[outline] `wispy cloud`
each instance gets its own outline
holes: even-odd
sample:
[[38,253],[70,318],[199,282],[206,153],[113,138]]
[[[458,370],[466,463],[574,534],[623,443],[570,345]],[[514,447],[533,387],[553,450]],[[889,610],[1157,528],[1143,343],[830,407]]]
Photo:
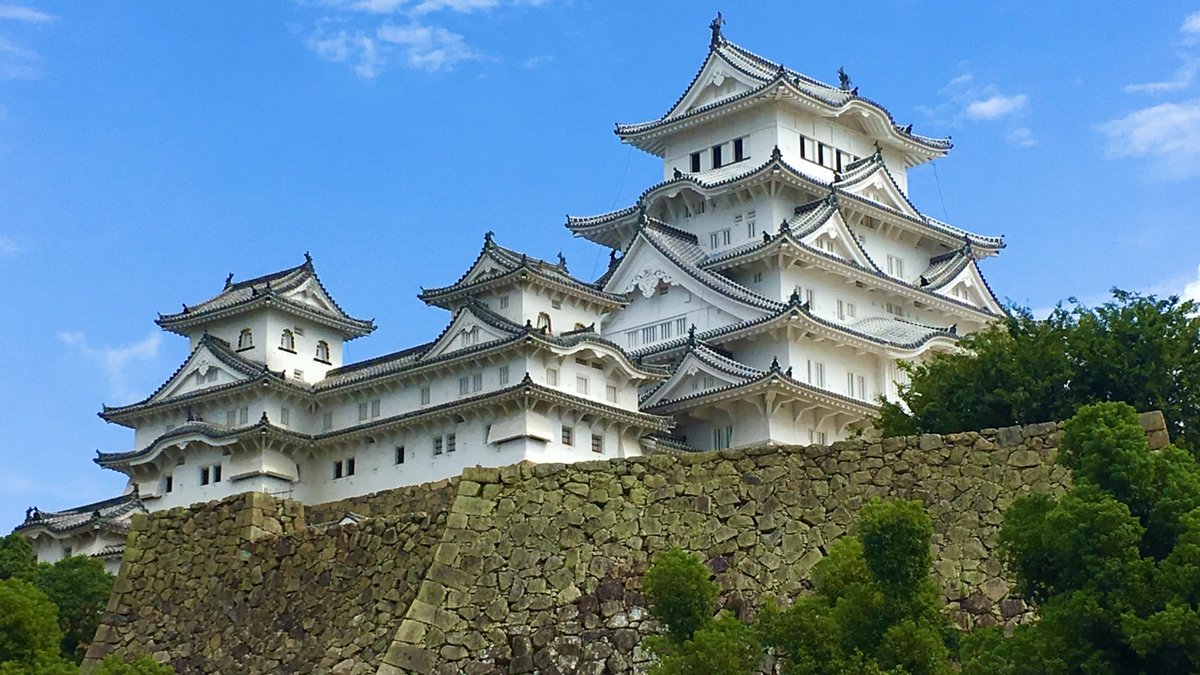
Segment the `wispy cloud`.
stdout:
[[1099,132],[1107,138],[1105,153],[1108,158],[1133,158],[1154,157],[1154,164],[1151,170],[1153,177],[1171,181],[1182,181],[1200,175],[1200,98],[1178,103],[1165,103],[1138,110],[1122,118],[1110,121],[1098,126]]
[[[1185,285],[1181,297],[1186,300],[1191,300],[1200,304],[1200,265],[1197,265],[1196,278]],[[1200,16],[1199,14],[1195,16]]]
[[[971,72],[964,72],[952,78],[941,90],[943,101],[933,106],[919,106],[920,110],[932,120],[944,125],[955,127],[982,122],[986,123],[1001,122],[1001,128],[1011,125],[1004,139],[1013,146],[1027,148],[1037,144],[1033,130],[1025,126],[1017,127],[1017,120],[1027,117],[1027,112],[1032,102],[1028,93],[1012,93],[993,83],[981,84]],[[959,68],[965,68],[967,64],[963,63]]]
[[1012,145],[1025,148],[1032,147],[1037,145],[1037,141],[1034,137],[1031,130],[1027,128],[1021,127],[1012,130],[1007,134],[1006,139]]
[[980,100],[973,101],[968,104],[965,111],[967,116],[974,119],[989,120],[998,119],[1012,114],[1024,108],[1028,101],[1028,96],[1024,94],[1009,96],[996,95]]
[[136,400],[138,392],[132,390],[127,373],[135,363],[152,361],[158,357],[162,339],[161,333],[156,331],[149,334],[142,340],[131,344],[114,347],[106,346],[97,348],[89,344],[84,333],[80,331],[58,333],[58,338],[65,345],[73,349],[101,370],[106,377],[110,395],[114,396],[121,402]]
[[316,20],[304,38],[306,46],[319,57],[328,61],[348,64],[361,79],[373,79],[392,67],[438,72],[450,71],[460,64],[485,58],[481,51],[469,43],[465,36],[439,25],[433,17],[440,13],[468,14],[524,5],[537,7],[549,0],[328,0],[317,5],[329,11]]
[[7,235],[0,234],[0,257],[9,257],[17,254],[23,251],[23,248]]
[[1197,71],[1200,66],[1200,62],[1195,59],[1188,57],[1183,65],[1174,74],[1170,79],[1162,81],[1128,85],[1122,88],[1126,93],[1139,94],[1159,94],[1182,90],[1187,88],[1194,82]]
[[55,20],[56,17],[27,6],[0,4],[0,20],[8,20],[29,23],[48,23]]

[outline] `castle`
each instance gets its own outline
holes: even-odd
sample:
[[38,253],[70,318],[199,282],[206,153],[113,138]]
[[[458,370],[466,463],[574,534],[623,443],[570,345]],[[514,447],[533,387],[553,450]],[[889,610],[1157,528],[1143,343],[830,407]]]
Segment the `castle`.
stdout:
[[720,17],[712,23],[707,57],[674,105],[657,120],[615,127],[621,141],[663,159],[663,181],[644,190],[633,205],[608,214],[567,218],[567,230],[611,250],[609,269],[596,280],[575,278],[564,260],[544,261],[505,247],[489,232],[471,266],[452,284],[422,291],[420,300],[449,312],[445,328],[430,342],[357,363],[343,363],[343,344],[370,334],[376,327],[341,308],[318,275],[311,256],[291,269],[239,281],[230,276],[215,296],[158,318],[160,328],[189,339],[191,354],[152,395],[132,405],[103,408],[102,419],[134,430],[133,451],[98,454],[96,464],[129,477],[124,496],[62,512],[30,511],[20,527],[45,562],[76,554],[96,555],[118,565],[129,516],[258,491],[314,505],[460,475],[465,467],[574,462],[666,452],[831,443],[865,426],[881,398],[895,398],[900,361],[920,361],[1003,314],[977,263],[1004,248],[1001,238],[969,233],[920,213],[908,197],[907,170],[947,155],[951,142],[915,134],[859,91],[841,70],[838,85],[825,84],[727,41]]

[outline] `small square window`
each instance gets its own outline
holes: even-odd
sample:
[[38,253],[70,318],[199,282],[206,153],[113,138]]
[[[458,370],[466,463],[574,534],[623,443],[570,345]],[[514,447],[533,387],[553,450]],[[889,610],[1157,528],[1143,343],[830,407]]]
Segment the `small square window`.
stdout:
[[568,446],[574,446],[574,427],[563,425],[561,429],[561,434],[562,444]]

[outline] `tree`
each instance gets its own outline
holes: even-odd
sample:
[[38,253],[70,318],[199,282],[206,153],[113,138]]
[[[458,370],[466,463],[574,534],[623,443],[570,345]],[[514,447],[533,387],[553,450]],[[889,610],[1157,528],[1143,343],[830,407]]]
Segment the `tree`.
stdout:
[[1035,319],[1027,309],[1013,308],[1003,320],[960,340],[960,350],[937,355],[923,363],[905,365],[910,381],[901,387],[900,396],[909,411],[895,403],[884,403],[876,424],[884,434],[941,433],[1067,419],[1083,404],[1120,400],[1140,410],[1162,410],[1176,444],[1196,454],[1200,446],[1200,305],[1173,297],[1162,299],[1113,289],[1113,300],[1092,309],[1072,300],[1058,307],[1044,320]]
[[1042,494],[1020,498],[1006,511],[1000,533],[1000,552],[1016,583],[1016,590],[1040,611],[1039,621],[1017,627],[1011,639],[1003,639],[997,628],[978,631],[965,640],[960,653],[964,675],[1022,675],[1026,673],[1100,673],[1197,672],[1200,668],[1200,617],[1195,609],[1200,598],[1200,467],[1191,454],[1171,446],[1155,453],[1149,450],[1135,410],[1122,402],[1084,406],[1066,424],[1058,460],[1072,469],[1074,487],[1059,499]]
[[148,656],[143,656],[128,662],[114,654],[109,654],[93,672],[93,675],[172,675],[176,672],[170,665],[160,663]]
[[51,599],[58,608],[58,620],[62,635],[62,654],[78,663],[82,660],[84,650],[95,634],[112,588],[114,578],[105,571],[101,561],[85,556],[71,556],[50,564],[39,565],[37,587]]
[[73,672],[74,667],[59,657],[59,643],[62,637],[57,624],[57,611],[53,603],[30,583],[17,578],[0,581],[0,675],[8,675],[18,673],[43,673],[50,675]]
[[36,556],[31,546],[22,534],[12,533],[0,539],[0,580],[16,578],[32,583],[36,577]]

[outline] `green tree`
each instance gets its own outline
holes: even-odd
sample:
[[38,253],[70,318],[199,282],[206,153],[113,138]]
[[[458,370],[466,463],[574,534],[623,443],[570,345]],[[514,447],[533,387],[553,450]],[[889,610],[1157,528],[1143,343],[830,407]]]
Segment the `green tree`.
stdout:
[[1113,289],[1113,300],[1091,309],[1073,300],[1056,308],[1045,320],[1034,319],[1028,310],[1017,308],[996,324],[963,338],[958,351],[940,354],[923,363],[906,366],[910,381],[901,387],[900,396],[910,413],[896,403],[884,403],[876,424],[884,434],[942,433],[1066,419],[1084,404],[1106,401],[1123,401],[1140,410],[1162,410],[1176,443],[1193,453],[1200,452],[1200,311],[1196,303],[1172,297],[1163,299]]
[[18,578],[31,583],[36,579],[36,555],[24,535],[13,533],[0,538],[0,580],[12,578]]
[[113,586],[114,578],[105,571],[101,561],[85,556],[71,556],[52,564],[38,565],[37,586],[58,607],[58,620],[62,635],[62,654],[78,663],[82,660],[87,645],[94,636]]
[[114,654],[106,657],[97,668],[93,671],[93,675],[172,675],[176,672],[170,665],[160,663],[148,656],[143,656],[128,662]]
[[1004,640],[996,628],[977,631],[964,641],[960,653],[964,675],[1021,675],[1037,673],[1154,673],[1200,672],[1200,616],[1195,612],[1200,595],[1200,471],[1192,455],[1177,448],[1149,451],[1134,408],[1120,402],[1084,406],[1066,424],[1058,459],[1073,470],[1074,487],[1059,499],[1039,494],[1018,499],[1006,512],[1000,532],[1000,553],[1016,581],[1016,590],[1040,611],[1039,621],[1017,627],[1012,637]]
[[62,659],[59,654],[61,635],[57,622],[57,611],[53,603],[30,583],[17,578],[0,581],[0,675],[9,675],[17,673],[43,673],[50,675],[73,672],[74,667]]

